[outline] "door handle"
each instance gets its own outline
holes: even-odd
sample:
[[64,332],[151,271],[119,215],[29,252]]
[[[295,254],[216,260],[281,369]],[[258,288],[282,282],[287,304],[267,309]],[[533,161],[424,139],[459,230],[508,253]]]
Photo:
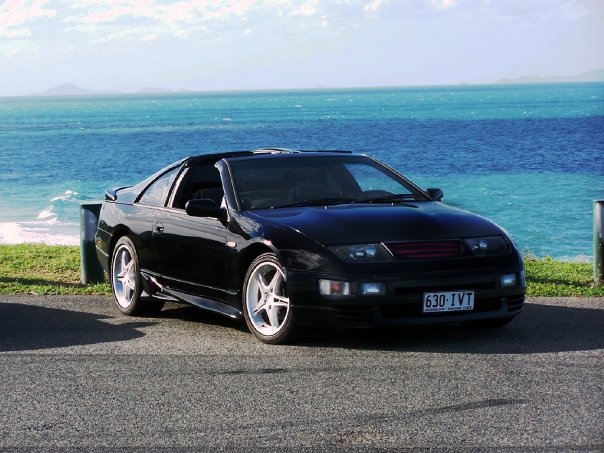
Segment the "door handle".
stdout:
[[164,231],[164,225],[162,224],[156,224],[155,227],[155,232],[159,234],[163,233]]

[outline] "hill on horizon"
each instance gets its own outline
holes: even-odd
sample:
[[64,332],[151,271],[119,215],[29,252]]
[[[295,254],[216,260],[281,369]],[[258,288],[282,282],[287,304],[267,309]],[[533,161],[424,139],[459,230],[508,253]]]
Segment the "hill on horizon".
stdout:
[[555,76],[551,77],[531,76],[527,76],[515,78],[506,78],[496,81],[495,84],[519,84],[542,83],[569,83],[592,82],[604,82],[604,68],[602,69],[598,69],[571,76]]
[[97,91],[83,88],[76,85],[72,83],[66,83],[48,89],[40,93],[33,94],[33,96],[75,96],[82,95],[113,94],[117,94],[122,93],[118,90],[112,91]]
[[[196,91],[184,88],[177,90],[168,89],[159,87],[145,87],[133,92],[125,92],[118,90],[100,91],[83,88],[72,83],[66,83],[48,89],[42,92],[30,94],[30,96],[76,96],[118,94],[124,94],[128,93],[135,94],[149,94],[188,93]],[[597,69],[572,76],[554,76],[550,77],[534,76],[526,76],[514,78],[504,78],[491,83],[493,84],[518,84],[551,83],[570,83],[593,82],[604,82],[604,68]]]

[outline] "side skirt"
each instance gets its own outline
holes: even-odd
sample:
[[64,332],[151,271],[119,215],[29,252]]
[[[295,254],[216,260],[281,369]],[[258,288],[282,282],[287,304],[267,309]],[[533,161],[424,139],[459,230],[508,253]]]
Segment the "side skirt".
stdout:
[[244,318],[243,313],[232,306],[216,301],[180,291],[164,286],[158,282],[156,276],[149,274],[141,270],[141,275],[145,281],[145,288],[150,295],[155,298],[168,301],[178,301],[190,304],[222,315],[232,319],[243,320]]

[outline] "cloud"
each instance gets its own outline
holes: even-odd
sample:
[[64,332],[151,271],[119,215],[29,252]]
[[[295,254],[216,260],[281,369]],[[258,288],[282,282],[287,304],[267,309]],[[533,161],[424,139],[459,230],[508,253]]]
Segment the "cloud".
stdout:
[[457,6],[457,0],[429,0],[429,3],[433,8],[441,10],[446,10],[454,7]]
[[43,18],[52,18],[57,14],[57,10],[46,8],[45,7],[49,0],[6,0],[0,6],[0,37],[11,38],[21,38],[30,36],[32,32],[30,28],[24,25]]
[[[74,29],[95,31],[94,27],[82,27],[94,25],[121,26],[143,23],[154,28],[154,36],[166,35],[181,36],[189,35],[195,27],[202,25],[219,24],[233,20],[250,22],[244,29],[266,25],[273,28],[277,23],[282,30],[290,30],[307,19],[316,25],[324,27],[343,17],[350,19],[361,18],[368,13],[375,13],[391,0],[204,0],[81,0],[77,2],[65,3],[70,12],[64,20]],[[439,0],[447,2],[452,0]]]
[[294,14],[297,14],[305,16],[310,16],[314,15],[317,11],[317,7],[319,2],[319,0],[310,0],[300,5],[297,10],[294,11]]
[[27,27],[12,27],[5,30],[0,30],[0,36],[10,39],[25,38],[31,36],[31,29]]
[[160,23],[179,23],[188,24],[214,20],[219,20],[235,16],[242,16],[256,4],[258,0],[185,0],[169,2],[156,0],[85,0],[70,5],[71,9],[79,12],[69,18],[68,21],[86,24],[113,23],[125,18],[130,19],[146,19]]
[[229,19],[243,19],[256,4],[258,0],[180,0],[171,2],[159,0],[84,0],[68,4],[70,10],[63,19],[68,31],[76,31],[90,35],[93,42],[126,41],[135,39],[147,42],[154,41],[163,36],[186,38],[195,32],[208,30],[204,24],[224,22]]
[[40,46],[36,43],[23,39],[10,39],[5,40],[0,40],[0,56],[7,59],[15,59],[32,56],[38,49]]
[[482,0],[482,8],[495,14],[502,17],[535,21],[554,17],[564,20],[579,20],[588,17],[604,19],[604,2],[601,0],[533,0],[529,2],[507,2],[491,0]]
[[379,9],[382,3],[382,0],[373,0],[372,2],[365,5],[364,8],[365,11],[375,11]]
[[[231,34],[238,29],[249,30],[248,34],[256,30],[277,30],[285,34],[311,33],[318,31],[335,33],[357,25],[367,18],[374,19],[412,6],[414,2],[397,2],[389,0],[72,0],[6,0],[0,4],[0,37],[16,39],[28,39],[38,34],[41,20],[55,19],[44,25],[49,33],[75,32],[86,34],[91,42],[130,41],[136,40],[150,42],[166,37],[185,39],[196,33]],[[435,9],[448,9],[456,6],[458,0],[414,0]]]

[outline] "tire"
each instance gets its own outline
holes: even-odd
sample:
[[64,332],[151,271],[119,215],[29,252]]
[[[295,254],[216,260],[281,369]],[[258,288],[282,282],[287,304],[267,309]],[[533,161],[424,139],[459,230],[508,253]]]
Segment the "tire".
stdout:
[[150,315],[159,313],[163,307],[164,303],[160,301],[151,301],[142,299],[142,283],[138,255],[133,242],[129,237],[125,236],[117,240],[112,256],[109,276],[115,303],[118,310],[125,315],[134,316]]
[[282,344],[290,342],[294,339],[296,329],[289,299],[287,295],[285,274],[279,261],[273,253],[265,253],[256,258],[249,267],[245,277],[242,296],[243,311],[247,326],[253,335],[261,341],[268,344]]
[[486,319],[487,320],[470,321],[463,324],[465,328],[476,329],[484,329],[499,328],[504,326],[510,323],[515,317],[506,317],[508,318]]

